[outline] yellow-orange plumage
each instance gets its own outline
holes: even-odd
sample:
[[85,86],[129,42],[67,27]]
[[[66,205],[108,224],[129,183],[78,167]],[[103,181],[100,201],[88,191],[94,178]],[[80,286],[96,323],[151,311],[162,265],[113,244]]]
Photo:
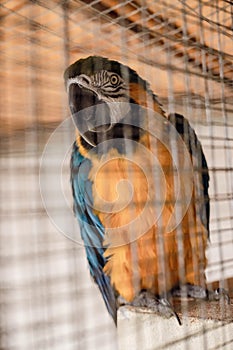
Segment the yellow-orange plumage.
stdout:
[[[101,292],[109,312],[116,322],[117,298],[118,294],[130,303],[142,290],[146,290],[158,296],[184,284],[198,285],[205,288],[205,276],[204,272],[206,265],[205,251],[207,243],[209,224],[208,169],[202,149],[194,131],[185,118],[177,114],[166,116],[161,106],[146,81],[139,77],[135,71],[117,62],[96,56],[91,56],[73,63],[65,72],[65,79],[69,95],[71,110],[78,129],[71,162],[75,214],[81,223],[81,234],[86,247],[86,251],[91,273]],[[78,112],[87,109],[83,114]]]
[[[196,215],[195,204],[195,189],[193,189],[191,201],[187,211],[178,227],[170,232],[166,232],[167,225],[174,211],[176,202],[174,191],[174,167],[169,150],[160,142],[156,139],[156,153],[164,175],[164,181],[161,180],[159,192],[165,195],[163,208],[159,220],[155,221],[156,209],[154,202],[157,196],[152,169],[150,169],[150,159],[141,158],[140,150],[136,148],[133,158],[134,163],[113,149],[100,161],[96,157],[96,161],[92,158],[93,166],[89,176],[93,184],[94,207],[99,218],[105,229],[107,248],[104,255],[108,260],[103,271],[109,276],[112,284],[119,294],[131,302],[140,290],[146,289],[156,294],[160,294],[169,291],[175,286],[187,283],[199,285],[204,285],[204,271],[206,264],[205,252],[207,241],[207,230]],[[138,220],[137,232],[133,232],[130,224],[135,219],[141,216],[145,204],[150,203],[142,218]],[[151,139],[145,135],[141,140],[141,144],[151,150]],[[133,190],[131,199],[130,194],[129,182]],[[104,202],[108,210],[104,211]],[[181,267],[178,261],[181,255]],[[146,228],[153,222],[149,230]],[[146,175],[142,169],[147,169]]]

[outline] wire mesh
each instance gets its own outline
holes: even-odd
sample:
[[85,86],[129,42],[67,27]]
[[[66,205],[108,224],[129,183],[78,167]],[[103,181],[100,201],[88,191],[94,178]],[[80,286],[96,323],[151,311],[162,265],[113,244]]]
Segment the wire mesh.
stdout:
[[[116,329],[106,309],[97,287],[90,278],[84,248],[61,233],[48,216],[40,194],[39,178],[40,164],[45,145],[49,143],[51,134],[56,130],[57,140],[52,146],[55,159],[48,159],[45,175],[52,208],[66,223],[64,204],[58,201],[56,183],[57,172],[56,159],[64,144],[63,185],[72,212],[72,205],[69,178],[69,165],[70,149],[65,145],[73,143],[74,131],[59,126],[69,115],[68,103],[62,75],[69,64],[83,57],[98,55],[117,60],[136,70],[140,76],[146,79],[168,113],[181,113],[189,120],[202,144],[209,168],[211,209],[210,232],[211,243],[208,252],[207,282],[212,289],[216,283],[232,292],[233,264],[233,214],[233,116],[232,93],[232,50],[233,6],[231,1],[183,0],[141,1],[87,0],[52,0],[46,1],[4,0],[0,2],[1,40],[0,44],[1,56],[0,80],[1,90],[1,157],[1,226],[0,349],[12,349],[113,349],[117,349],[117,336]],[[222,333],[222,348],[231,348],[233,339],[226,339]],[[203,348],[210,348],[203,340]],[[164,347],[169,349],[169,345],[165,340]]]

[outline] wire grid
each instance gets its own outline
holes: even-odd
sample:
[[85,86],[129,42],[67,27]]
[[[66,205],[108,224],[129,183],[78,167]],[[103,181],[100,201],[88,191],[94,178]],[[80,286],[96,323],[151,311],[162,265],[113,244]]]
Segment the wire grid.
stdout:
[[[50,135],[69,114],[67,100],[62,75],[69,63],[92,54],[113,58],[129,65],[148,81],[167,112],[179,112],[186,116],[194,127],[202,143],[210,169],[211,223],[211,246],[208,252],[207,278],[209,282],[218,281],[227,287],[227,279],[233,277],[233,261],[232,254],[233,160],[232,49],[233,9],[230,1],[175,0],[171,1],[125,1],[117,2],[112,0],[94,1],[20,1],[8,0],[0,3],[1,25],[1,143],[1,281],[0,317],[1,331],[1,349],[83,349],[116,348],[116,331],[97,289],[90,279],[83,247],[74,243],[61,234],[49,219],[41,200],[38,177],[41,155]],[[47,170],[48,185],[54,207],[62,215],[64,208],[56,203],[56,188],[52,185],[57,174],[51,158],[51,165]],[[70,130],[60,130],[58,147],[72,141],[74,136]],[[69,153],[65,158],[64,179],[69,193]]]

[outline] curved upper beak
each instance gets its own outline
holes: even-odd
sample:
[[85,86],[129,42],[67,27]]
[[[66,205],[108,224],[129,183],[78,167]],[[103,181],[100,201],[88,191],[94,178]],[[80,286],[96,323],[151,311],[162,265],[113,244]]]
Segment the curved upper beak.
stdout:
[[98,95],[94,91],[82,86],[75,82],[70,84],[68,89],[69,99],[69,104],[70,108],[73,118],[75,124],[81,135],[93,146],[93,140],[90,139],[90,133],[106,132],[111,126],[111,120],[110,111],[108,105],[98,97]]
[[69,87],[69,92],[68,90],[69,98],[69,103],[72,114],[78,113],[79,112],[84,109],[98,104],[103,103],[98,97],[96,93],[93,92],[93,91],[81,86],[80,85],[76,83],[72,83]]

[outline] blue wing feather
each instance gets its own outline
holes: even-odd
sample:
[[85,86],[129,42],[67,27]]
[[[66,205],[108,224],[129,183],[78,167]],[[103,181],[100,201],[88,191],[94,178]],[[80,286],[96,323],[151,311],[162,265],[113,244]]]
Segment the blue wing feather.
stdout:
[[93,202],[92,195],[92,182],[87,178],[92,166],[91,161],[81,155],[77,146],[74,142],[71,160],[71,179],[74,203],[74,212],[79,222],[81,232],[81,236],[84,242],[91,275],[97,284],[100,290],[108,310],[116,323],[116,299],[113,288],[111,286],[109,277],[104,274],[103,270],[106,260],[103,255],[105,250],[103,246],[104,234],[104,228],[98,218],[93,212],[92,206]]

